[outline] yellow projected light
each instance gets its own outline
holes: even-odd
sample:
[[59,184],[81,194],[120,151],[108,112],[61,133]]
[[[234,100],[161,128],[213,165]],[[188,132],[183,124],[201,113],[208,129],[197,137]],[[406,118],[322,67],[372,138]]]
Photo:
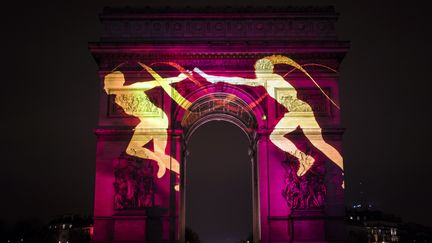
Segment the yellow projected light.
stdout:
[[[139,116],[140,122],[136,127],[133,135],[126,150],[127,154],[141,158],[155,160],[158,164],[159,168],[157,174],[160,179],[165,173],[167,168],[179,174],[179,162],[174,158],[165,154],[167,139],[168,119],[165,113],[158,107],[154,108],[163,115],[159,117],[151,117]],[[187,78],[183,73],[176,77],[168,78],[165,79],[161,77],[149,67],[141,64],[156,80],[141,82],[137,82],[130,85],[125,85],[125,78],[123,73],[119,71],[112,72],[105,76],[104,83],[104,88],[107,94],[112,95],[116,95],[115,100],[116,104],[123,108],[128,115],[136,116],[136,114],[128,112],[124,104],[117,94],[127,92],[131,94],[135,97],[142,97],[147,95],[144,92],[158,86],[162,86],[165,91],[182,107],[186,109],[190,106],[190,103],[168,84],[179,82]],[[156,136],[149,133],[139,133],[139,129],[157,129],[163,132]],[[153,139],[154,145],[154,151],[142,147]]]
[[[321,128],[316,119],[313,111],[309,104],[298,99],[296,90],[284,77],[274,73],[274,65],[281,64],[288,65],[301,72],[310,79],[313,83],[333,105],[339,109],[338,105],[325,93],[314,79],[303,67],[293,60],[285,56],[273,55],[256,60],[255,67],[256,79],[237,77],[229,77],[209,75],[195,66],[192,73],[174,62],[161,62],[156,64],[170,65],[180,71],[180,75],[168,78],[163,78],[149,66],[142,63],[137,63],[155,79],[153,80],[125,85],[126,81],[123,72],[115,71],[107,74],[104,79],[104,90],[109,95],[115,95],[115,102],[129,115],[138,117],[141,121],[136,127],[133,135],[126,149],[127,154],[141,158],[155,160],[159,167],[157,174],[158,178],[163,177],[168,168],[179,175],[179,161],[166,154],[168,121],[167,115],[161,108],[154,106],[155,112],[163,115],[159,116],[143,116],[129,111],[126,103],[122,101],[121,94],[127,93],[134,97],[150,101],[144,91],[160,86],[169,96],[175,102],[186,111],[186,115],[192,113],[188,109],[192,103],[170,85],[188,79],[200,87],[201,83],[195,79],[193,75],[200,75],[210,83],[224,82],[236,85],[263,86],[267,92],[249,105],[253,108],[267,95],[277,100],[276,89],[289,89],[291,98],[301,101],[304,116],[299,116],[292,112],[289,105],[281,103],[288,111],[279,121],[270,135],[270,140],[279,148],[297,158],[300,164],[296,176],[304,176],[315,162],[315,158],[297,148],[294,142],[284,136],[300,127],[311,144],[319,150],[338,166],[343,172],[343,160],[341,154],[332,146],[325,141],[321,132]],[[157,136],[143,131],[145,129],[157,129],[163,133]],[[154,141],[154,152],[143,146],[152,140]],[[318,64],[309,64],[319,66],[325,66]],[[205,93],[210,92],[204,88]]]
[[[314,158],[299,150],[293,142],[283,136],[293,131],[298,127],[305,129],[315,129],[319,131],[318,135],[305,132],[305,136],[309,139],[312,144],[321,151],[338,166],[343,170],[343,161],[342,157],[338,151],[324,140],[320,131],[320,126],[316,120],[312,110],[306,102],[304,104],[310,111],[308,115],[303,117],[294,116],[289,111],[289,107],[285,106],[288,111],[286,115],[279,121],[274,130],[270,136],[271,141],[282,150],[297,158],[300,162],[300,167],[296,174],[301,177],[308,171],[315,161]],[[287,57],[278,55],[273,55],[258,60],[255,65],[255,69],[256,79],[250,79],[239,77],[226,77],[209,75],[197,68],[193,70],[208,81],[214,83],[221,82],[225,82],[236,85],[263,86],[271,97],[277,100],[275,92],[276,89],[287,88],[295,90],[293,86],[281,76],[273,72],[274,64],[284,64],[289,65],[303,72],[323,93],[337,108],[339,108],[333,100],[325,94],[313,78],[297,63],[293,60]],[[296,99],[296,93],[294,90],[294,95]]]

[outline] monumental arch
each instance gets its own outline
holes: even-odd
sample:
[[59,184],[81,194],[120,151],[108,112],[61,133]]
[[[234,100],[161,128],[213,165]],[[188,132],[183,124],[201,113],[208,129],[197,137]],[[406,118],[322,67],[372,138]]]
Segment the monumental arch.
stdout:
[[344,196],[342,145],[343,130],[340,125],[339,66],[348,49],[348,43],[337,39],[335,27],[338,15],[332,7],[287,7],[278,9],[230,8],[219,9],[209,8],[198,9],[106,8],[100,16],[103,27],[100,41],[90,43],[89,48],[99,67],[100,87],[100,107],[98,127],[95,131],[97,139],[96,176],[94,216],[94,242],[185,242],[186,203],[188,140],[197,128],[209,121],[222,120],[235,124],[247,134],[250,142],[249,152],[252,168],[253,242],[344,242]]

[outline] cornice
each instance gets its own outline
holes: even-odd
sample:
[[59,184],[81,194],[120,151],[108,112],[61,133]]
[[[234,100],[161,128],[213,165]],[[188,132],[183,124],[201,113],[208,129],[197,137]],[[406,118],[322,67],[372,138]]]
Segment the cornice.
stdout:
[[291,42],[287,43],[263,44],[258,43],[254,44],[237,43],[191,44],[161,44],[137,43],[90,43],[89,48],[97,62],[100,63],[106,60],[112,60],[116,62],[120,60],[154,60],[158,59],[163,60],[193,60],[222,59],[226,60],[233,59],[255,59],[274,54],[286,55],[294,58],[309,59],[342,59],[345,55],[349,48],[349,42],[319,41],[321,42]]
[[279,49],[291,49],[308,51],[313,52],[319,50],[323,51],[328,50],[339,50],[348,51],[350,42],[346,41],[328,40],[318,40],[296,41],[291,40],[279,41],[272,41],[268,40],[258,41],[245,40],[241,41],[234,41],[226,40],[224,41],[171,41],[164,41],[154,42],[150,41],[136,42],[115,42],[111,41],[89,42],[89,49],[92,51],[116,51],[120,52],[127,51],[132,52],[136,51],[140,52],[145,51],[153,51],[157,52],[164,51],[173,53],[173,51],[180,52],[184,51],[191,52],[225,52],[229,53],[246,51],[251,52],[250,48],[255,48],[253,52],[265,51]]

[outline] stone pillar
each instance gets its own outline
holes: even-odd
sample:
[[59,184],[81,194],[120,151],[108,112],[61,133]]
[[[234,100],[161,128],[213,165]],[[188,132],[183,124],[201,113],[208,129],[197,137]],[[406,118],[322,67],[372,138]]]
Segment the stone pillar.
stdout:
[[189,154],[189,152],[187,149],[187,142],[183,135],[182,134],[181,147],[181,151],[180,170],[180,188],[179,219],[179,242],[181,243],[185,243],[186,235],[185,236],[186,228],[186,183],[187,183],[186,179],[186,175],[187,163],[186,161]]
[[177,242],[183,239],[184,232],[183,227],[180,220],[184,220],[180,216],[181,212],[181,208],[185,206],[184,204],[185,198],[185,190],[180,189],[181,184],[181,180],[184,180],[182,173],[184,174],[184,168],[181,168],[184,166],[183,157],[182,147],[183,137],[183,130],[179,129],[171,129],[168,131],[169,145],[170,146],[169,150],[172,158],[175,158],[180,164],[180,174],[175,173],[170,168],[170,189],[169,224],[169,242]]
[[259,136],[255,133],[253,138],[251,138],[249,148],[249,155],[251,159],[252,179],[252,216],[253,220],[252,224],[253,234],[254,243],[258,243],[260,238],[260,201],[259,194],[260,196],[259,183],[259,162],[257,154]]
[[257,159],[256,163],[257,163],[258,189],[259,197],[259,209],[257,210],[259,222],[254,222],[254,230],[257,225],[260,232],[254,232],[254,241],[257,242],[256,239],[260,240],[259,242],[268,242],[270,233],[269,230],[268,220],[269,214],[269,193],[268,186],[269,188],[268,179],[269,174],[268,167],[268,154],[269,132],[264,129],[257,131],[256,141],[257,153],[256,157]]

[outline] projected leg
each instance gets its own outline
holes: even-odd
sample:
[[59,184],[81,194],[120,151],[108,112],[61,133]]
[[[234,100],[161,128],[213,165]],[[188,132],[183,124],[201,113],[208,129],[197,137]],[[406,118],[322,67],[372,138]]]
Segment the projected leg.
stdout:
[[[284,134],[278,134],[272,133],[270,136],[270,140],[283,151],[287,152],[298,159],[300,164],[299,169],[297,172],[297,176],[301,176],[305,174],[313,164],[315,160],[310,156],[299,150],[293,142],[288,139],[284,137]],[[284,132],[289,133],[296,129],[297,125],[293,124],[290,124],[290,119],[287,117],[283,117],[276,126],[275,129],[283,129]]]
[[165,150],[167,145],[167,135],[165,134],[158,139],[154,139],[154,153],[158,156],[160,160],[163,164],[165,168],[169,168],[169,169],[177,174],[181,173],[180,172],[180,165],[178,161],[174,158],[170,156],[165,154]]
[[[156,138],[152,135],[142,134],[137,135],[135,132],[126,150],[127,154],[145,159],[149,159],[154,160],[158,163],[159,168],[157,173],[157,177],[160,178],[165,174],[167,168],[179,174],[179,162],[174,158],[165,154],[165,150],[167,143],[167,136],[166,134],[159,138],[160,137]],[[145,145],[153,139],[154,145],[154,152],[148,149],[143,147]]]
[[[312,144],[314,146],[318,149],[339,167],[343,170],[343,159],[340,153],[332,146],[326,142],[325,141],[321,133],[311,135],[311,134],[306,132],[305,135],[309,140]],[[309,118],[300,120],[300,127],[315,128],[320,129],[319,125],[313,116]]]

